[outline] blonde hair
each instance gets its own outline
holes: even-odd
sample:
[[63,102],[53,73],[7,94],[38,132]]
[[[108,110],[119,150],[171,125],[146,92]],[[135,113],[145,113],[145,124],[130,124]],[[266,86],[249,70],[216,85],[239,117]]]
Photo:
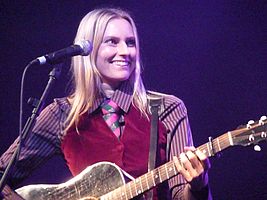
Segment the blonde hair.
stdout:
[[116,18],[122,18],[127,20],[131,24],[136,42],[136,65],[134,70],[129,78],[129,81],[133,88],[133,103],[142,113],[146,115],[147,100],[146,93],[141,77],[140,51],[137,30],[134,22],[131,16],[127,12],[120,9],[108,8],[104,8],[100,9],[97,9],[90,12],[81,20],[74,42],[85,40],[90,40],[93,44],[93,50],[89,56],[79,56],[73,57],[71,69],[73,73],[73,91],[68,99],[71,105],[71,108],[66,121],[67,124],[66,131],[73,125],[78,126],[80,116],[86,112],[92,105],[94,100],[101,90],[101,83],[100,74],[96,66],[97,52],[102,41],[105,30],[110,20]]

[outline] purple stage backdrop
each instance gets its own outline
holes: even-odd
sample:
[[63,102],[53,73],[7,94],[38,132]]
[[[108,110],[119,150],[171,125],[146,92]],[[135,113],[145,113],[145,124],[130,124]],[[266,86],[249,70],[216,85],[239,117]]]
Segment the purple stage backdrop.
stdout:
[[[3,153],[18,135],[20,81],[23,70],[30,61],[39,56],[71,45],[75,35],[80,20],[86,13],[96,7],[111,6],[118,6],[129,10],[136,20],[141,40],[141,51],[144,68],[143,75],[145,84],[148,89],[154,90],[175,95],[182,99],[187,106],[196,147],[207,142],[209,136],[216,137],[242,124],[246,124],[250,119],[258,120],[260,116],[267,114],[267,1],[114,1],[66,1],[1,1],[0,6],[0,68],[1,93],[0,116],[0,153]],[[262,152],[255,152],[252,147],[235,147],[225,150],[220,158],[211,158],[210,183],[215,200],[235,199],[267,199],[267,143],[261,143]],[[67,181],[71,175],[60,158],[55,157],[35,172],[22,184],[45,183],[57,183]],[[34,97],[39,97],[47,82],[49,70],[48,66],[33,67],[26,76],[25,98]],[[64,96],[69,77],[68,71],[70,63],[68,59],[64,64],[62,76],[50,95],[48,103],[54,98]],[[24,121],[29,116],[31,109],[25,105]]]

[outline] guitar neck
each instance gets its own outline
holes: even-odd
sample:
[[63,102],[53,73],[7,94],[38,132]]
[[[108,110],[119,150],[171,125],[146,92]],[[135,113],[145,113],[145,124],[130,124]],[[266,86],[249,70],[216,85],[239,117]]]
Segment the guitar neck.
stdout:
[[[130,199],[135,197],[149,190],[163,182],[179,174],[175,165],[174,161],[170,161],[168,162],[153,170],[152,170],[145,174],[122,186],[103,196],[100,198],[106,200],[113,199]],[[228,147],[233,145],[232,132],[228,132],[220,136],[209,142],[198,147],[199,151],[200,150],[209,157],[219,152]]]
[[152,170],[145,174],[122,186],[105,195],[101,197],[101,200],[122,199],[131,199],[145,192],[166,180],[178,174],[178,172],[173,161],[169,161],[163,165],[153,170]]
[[214,156],[217,153],[225,149],[230,146],[232,146],[234,145],[233,140],[233,135],[237,134],[234,131],[230,132],[230,131],[214,139],[211,139],[210,137],[210,141],[202,145],[197,148],[198,149],[202,152],[208,157]]

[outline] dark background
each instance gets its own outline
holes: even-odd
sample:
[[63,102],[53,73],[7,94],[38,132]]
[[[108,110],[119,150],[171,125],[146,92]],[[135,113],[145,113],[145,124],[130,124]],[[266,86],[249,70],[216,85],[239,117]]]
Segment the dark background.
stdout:
[[[184,101],[187,106],[196,147],[207,142],[208,136],[216,137],[252,119],[257,120],[261,116],[267,114],[267,82],[266,78],[267,70],[267,1],[116,1],[60,1],[0,1],[0,79],[1,83],[0,90],[1,97],[0,116],[0,154],[4,152],[18,135],[20,79],[24,68],[31,60],[46,53],[66,47],[72,44],[79,22],[85,14],[94,8],[105,6],[119,6],[129,10],[135,18],[141,40],[141,50],[144,67],[143,76],[146,88],[176,95]],[[211,158],[210,183],[214,199],[267,199],[267,143],[261,143],[262,152],[255,152],[252,147],[236,147],[230,148],[223,152],[221,158]],[[61,182],[65,181],[71,176],[61,158],[54,158],[39,169],[23,184]],[[47,81],[49,66],[33,67],[26,76],[25,97],[39,97]],[[65,96],[65,88],[68,82],[68,69],[69,61],[66,61],[63,73],[54,90],[50,95],[48,103],[55,97]],[[24,121],[29,116],[31,108],[25,107]]]

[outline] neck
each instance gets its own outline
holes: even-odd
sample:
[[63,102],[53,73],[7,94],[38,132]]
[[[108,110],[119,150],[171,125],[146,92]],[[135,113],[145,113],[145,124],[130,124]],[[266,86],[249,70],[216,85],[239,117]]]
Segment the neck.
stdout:
[[102,90],[105,95],[107,98],[111,98],[113,95],[116,89],[117,88],[114,88],[108,84],[106,83],[102,83]]

